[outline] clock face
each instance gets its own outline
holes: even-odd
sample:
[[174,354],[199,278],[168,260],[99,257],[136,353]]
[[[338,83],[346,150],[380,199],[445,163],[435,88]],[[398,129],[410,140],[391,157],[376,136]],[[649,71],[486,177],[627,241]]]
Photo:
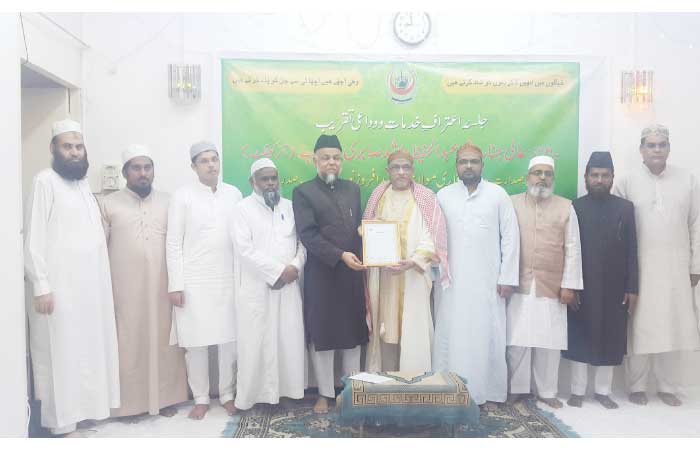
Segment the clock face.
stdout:
[[431,26],[430,18],[427,13],[397,13],[394,19],[394,31],[397,38],[407,45],[417,45],[426,39],[430,32]]

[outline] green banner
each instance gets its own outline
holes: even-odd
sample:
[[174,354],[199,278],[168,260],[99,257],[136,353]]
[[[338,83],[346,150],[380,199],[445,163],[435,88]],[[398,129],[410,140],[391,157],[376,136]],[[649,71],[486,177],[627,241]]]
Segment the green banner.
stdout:
[[251,191],[248,181],[250,165],[260,157],[270,157],[278,166],[283,196],[291,198],[293,187],[317,175],[312,160],[315,141],[321,133],[338,135],[343,149],[342,177],[361,184],[364,203],[377,184],[389,178],[385,169],[387,155],[400,148],[414,155],[415,180],[436,191],[457,180],[455,172],[455,152],[465,142],[471,142],[483,149],[485,165],[483,177],[502,186],[511,194],[524,192],[528,160],[537,155],[551,155],[556,162],[556,193],[572,199],[577,196],[579,63],[410,63],[400,62],[308,61],[223,59],[222,63],[223,177],[226,182],[236,185],[245,195]]

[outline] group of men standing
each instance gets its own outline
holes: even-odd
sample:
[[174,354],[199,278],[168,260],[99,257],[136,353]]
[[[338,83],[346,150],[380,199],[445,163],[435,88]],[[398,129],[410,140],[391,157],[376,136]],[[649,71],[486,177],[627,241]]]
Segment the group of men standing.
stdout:
[[[617,407],[610,397],[613,370],[626,353],[631,402],[645,404],[648,376],[653,367],[662,401],[679,406],[672,364],[680,351],[700,348],[692,292],[700,277],[700,185],[690,172],[665,165],[670,149],[667,128],[655,125],[643,130],[640,149],[644,165],[613,187],[614,169],[609,152],[594,152],[585,168],[586,195],[572,202],[554,194],[555,162],[546,155],[529,161],[526,192],[510,197],[501,187],[482,178],[484,159],[480,148],[468,142],[456,152],[457,181],[436,193],[413,181],[413,156],[400,150],[387,157],[388,180],[375,189],[362,213],[359,185],[342,178],[342,148],[336,136],[321,135],[313,150],[317,177],[296,187],[291,201],[281,197],[278,167],[265,157],[250,167],[251,194],[244,199],[238,189],[220,181],[220,154],[215,145],[200,141],[190,148],[191,166],[198,178],[170,196],[153,189],[154,161],[147,147],[132,144],[122,154],[126,188],[96,201],[85,178],[89,163],[79,123],[68,120],[55,123],[51,142],[52,166],[36,175],[26,223],[26,271],[35,295],[28,308],[36,398],[41,401],[42,424],[56,434],[71,434],[80,420],[147,413],[174,415],[173,405],[188,400],[187,384],[196,403],[188,416],[201,420],[209,408],[209,346],[217,346],[220,402],[230,415],[259,403],[278,403],[281,397],[304,397],[307,348],[320,395],[313,411],[326,412],[335,393],[334,359],[337,351],[344,375],[361,369],[361,346],[367,344],[365,370],[413,372],[448,370],[465,377],[475,403],[502,402],[536,390],[537,398],[554,408],[563,406],[556,397],[560,355],[572,361],[571,406],[581,406],[586,391],[588,366],[595,366],[595,397],[606,407]],[[367,268],[362,262],[362,218],[399,222],[401,260],[392,266]]]

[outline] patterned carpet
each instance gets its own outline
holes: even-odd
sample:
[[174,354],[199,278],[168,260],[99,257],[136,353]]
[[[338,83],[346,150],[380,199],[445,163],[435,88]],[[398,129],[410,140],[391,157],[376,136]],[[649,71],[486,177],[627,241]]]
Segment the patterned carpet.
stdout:
[[[322,415],[313,414],[312,408],[317,398],[313,395],[307,395],[304,400],[290,401],[288,406],[259,404],[250,410],[231,419],[223,433],[223,437],[244,438],[281,438],[304,437],[346,438],[358,436],[359,429],[337,424],[337,415],[332,408],[330,413]],[[549,413],[538,408],[532,398],[512,405],[502,405],[481,411],[480,425],[476,426],[459,425],[456,431],[457,437],[472,438],[502,437],[507,438],[544,438],[579,437],[576,433]],[[429,437],[452,437],[452,430],[446,426],[401,427],[393,426],[376,427],[372,426],[364,426],[364,437],[408,437],[412,438]]]

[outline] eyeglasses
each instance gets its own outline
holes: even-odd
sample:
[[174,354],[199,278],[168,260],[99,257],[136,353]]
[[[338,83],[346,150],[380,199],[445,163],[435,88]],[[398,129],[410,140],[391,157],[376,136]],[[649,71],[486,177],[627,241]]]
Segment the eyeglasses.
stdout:
[[407,172],[412,171],[413,167],[413,166],[409,164],[397,165],[392,164],[388,166],[388,170],[392,172],[398,172],[402,170],[403,172]]
[[534,171],[530,171],[529,174],[538,177],[542,177],[551,178],[554,176],[554,172],[550,170],[536,170]]
[[664,141],[657,143],[649,142],[645,142],[643,146],[647,149],[652,150],[657,148],[663,150],[667,149],[669,145],[669,141]]

